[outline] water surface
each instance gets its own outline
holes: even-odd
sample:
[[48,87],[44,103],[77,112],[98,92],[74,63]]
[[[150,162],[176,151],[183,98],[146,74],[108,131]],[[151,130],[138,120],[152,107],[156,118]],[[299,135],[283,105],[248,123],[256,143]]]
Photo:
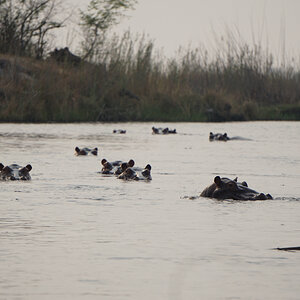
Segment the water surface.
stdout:
[[[56,124],[0,124],[0,161],[5,165],[13,163],[33,165],[31,182],[1,182],[0,203],[0,299],[203,299],[300,299],[300,252],[282,252],[271,249],[277,247],[300,246],[300,140],[300,122],[248,122],[242,123],[192,123]],[[259,191],[272,194],[274,201],[219,201],[203,198],[190,199],[184,196],[197,196],[217,175],[233,178],[238,176],[240,181],[246,180],[249,186]],[[137,167],[151,163],[153,180],[149,182],[126,182],[99,174],[101,158],[109,160],[135,160]],[[229,136],[239,136],[249,139],[224,142],[208,142],[209,131],[218,132],[227,132]],[[99,147],[99,156],[74,157],[74,147]],[[150,134],[152,125],[177,129],[178,135],[159,136]],[[113,129],[127,129],[126,135],[112,134]]]

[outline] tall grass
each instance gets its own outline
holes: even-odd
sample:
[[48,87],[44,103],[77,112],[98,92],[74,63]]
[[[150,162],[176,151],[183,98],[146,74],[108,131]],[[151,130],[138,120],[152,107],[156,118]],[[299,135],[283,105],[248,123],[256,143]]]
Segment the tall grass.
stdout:
[[121,36],[114,36],[104,40],[93,62],[86,62],[77,67],[64,64],[57,64],[52,61],[38,61],[22,58],[9,58],[15,66],[21,65],[25,69],[30,71],[30,78],[21,78],[16,67],[11,76],[5,75],[0,76],[0,121],[61,122],[86,121],[218,121],[286,119],[300,120],[300,75],[299,64],[293,61],[284,65],[276,65],[277,58],[259,45],[251,46],[229,35],[226,39],[221,39],[213,52],[204,47],[180,49],[173,58],[166,58],[161,52],[157,51],[152,40],[144,35],[133,36],[129,31]]

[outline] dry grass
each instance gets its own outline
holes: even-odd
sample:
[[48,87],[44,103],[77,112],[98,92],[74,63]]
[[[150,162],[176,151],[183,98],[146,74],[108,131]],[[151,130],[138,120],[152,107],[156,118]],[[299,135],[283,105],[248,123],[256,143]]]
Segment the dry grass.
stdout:
[[104,42],[95,63],[83,63],[77,67],[64,64],[58,64],[52,61],[39,61],[32,59],[0,55],[0,59],[11,60],[13,68],[0,76],[0,121],[34,122],[113,121],[224,121],[274,119],[300,120],[300,70],[296,63],[279,67],[273,65],[274,59],[272,55],[263,51],[260,47],[251,47],[246,44],[237,44],[233,41],[226,41],[227,47],[220,47],[212,57],[205,48],[180,50],[176,58],[167,59],[161,54],[156,52],[153,41],[143,36],[132,37],[128,31],[124,36],[112,38]]

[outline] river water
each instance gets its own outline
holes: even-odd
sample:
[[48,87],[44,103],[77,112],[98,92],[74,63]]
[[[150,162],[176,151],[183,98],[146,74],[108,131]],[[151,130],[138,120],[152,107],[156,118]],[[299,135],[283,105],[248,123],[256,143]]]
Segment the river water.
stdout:
[[[274,251],[275,247],[300,246],[300,122],[246,122],[242,123],[137,123],[109,124],[95,123],[73,124],[0,124],[0,163],[7,164],[33,165],[31,182],[1,182],[0,201],[0,299],[161,299],[300,299],[300,252]],[[197,197],[204,188],[211,183],[216,175],[248,181],[248,186],[258,191],[271,194],[275,200],[259,201],[221,201]],[[151,163],[153,180],[149,182],[127,182],[99,174],[101,158],[109,160],[135,160],[137,166],[143,167]],[[227,132],[229,136],[239,136],[247,139],[224,142],[208,142],[209,131],[216,132]],[[76,157],[73,152],[75,147],[99,147],[99,156]],[[177,129],[177,135],[151,135],[152,125]],[[113,129],[127,129],[126,135],[112,134]]]

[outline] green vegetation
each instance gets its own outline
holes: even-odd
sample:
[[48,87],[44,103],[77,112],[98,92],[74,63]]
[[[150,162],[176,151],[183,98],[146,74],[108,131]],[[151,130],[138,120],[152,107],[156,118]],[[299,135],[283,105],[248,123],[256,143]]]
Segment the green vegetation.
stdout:
[[[216,51],[209,51],[205,47],[194,49],[181,49],[174,58],[167,58],[155,50],[154,42],[143,35],[133,37],[129,31],[120,36],[106,34],[106,27],[100,27],[101,15],[95,15],[94,19],[87,12],[85,26],[90,24],[97,34],[81,50],[86,59],[77,64],[61,59],[38,59],[30,51],[22,53],[0,49],[0,122],[42,122],[127,121],[229,121],[264,120],[300,120],[300,68],[292,59],[290,63],[279,64],[274,56],[258,45],[252,47],[245,43],[239,42],[231,36],[219,40]],[[118,14],[112,10],[111,19],[107,19],[108,27],[117,21]],[[125,2],[112,0],[111,3],[118,3],[120,10]]]

